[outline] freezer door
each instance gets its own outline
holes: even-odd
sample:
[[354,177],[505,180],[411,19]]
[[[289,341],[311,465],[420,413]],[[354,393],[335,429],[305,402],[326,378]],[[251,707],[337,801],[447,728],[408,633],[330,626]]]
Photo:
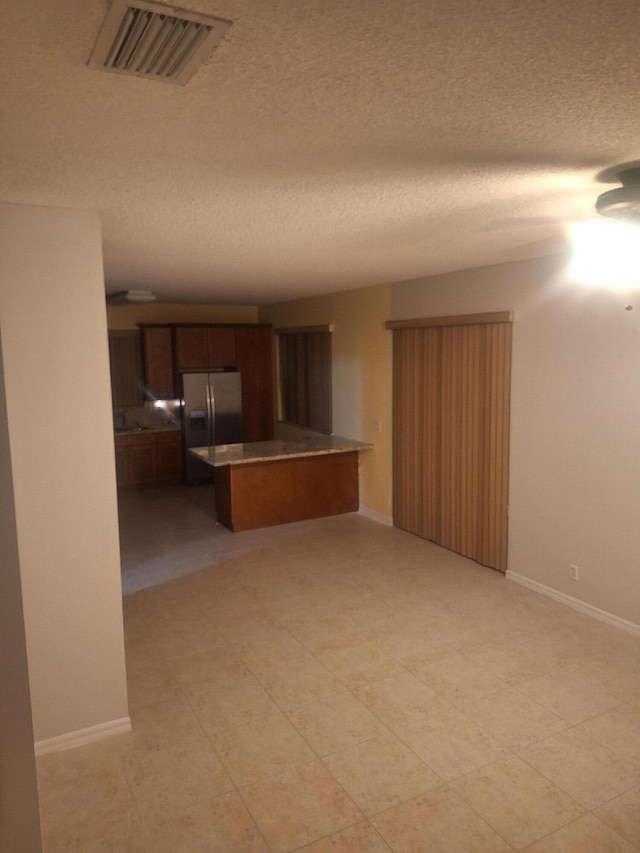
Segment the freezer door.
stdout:
[[210,390],[210,404],[213,415],[213,437],[212,444],[223,444],[240,443],[242,439],[242,414],[241,391],[241,378],[239,372],[225,372],[209,374]]
[[209,377],[207,373],[183,373],[182,378],[182,389],[183,409],[182,430],[184,454],[184,469],[186,482],[190,484],[212,481],[214,472],[212,467],[188,453],[188,448],[193,447],[210,446],[213,441],[210,396]]
[[184,373],[183,378],[183,398],[184,402],[183,419],[183,433],[186,447],[196,447],[210,445],[212,440],[208,377],[208,373]]
[[242,442],[241,378],[238,372],[209,373],[205,372],[182,373],[184,468],[186,481],[190,484],[210,482],[214,479],[214,468],[188,453],[188,448]]

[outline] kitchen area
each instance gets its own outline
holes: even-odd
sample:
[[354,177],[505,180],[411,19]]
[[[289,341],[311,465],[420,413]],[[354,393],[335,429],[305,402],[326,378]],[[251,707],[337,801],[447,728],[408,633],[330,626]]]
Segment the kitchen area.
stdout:
[[181,485],[186,491],[214,483],[215,521],[234,532],[358,510],[358,454],[372,445],[315,433],[283,439],[274,437],[274,389],[273,332],[268,324],[164,323],[141,323],[136,330],[109,330],[117,481],[120,497],[131,490]]
[[[236,376],[234,407],[240,411],[230,432],[220,425],[227,422],[221,409],[217,410],[218,438],[237,442],[270,440],[273,436],[272,334],[270,326],[257,324],[141,324],[137,330],[110,330],[109,337],[117,480],[118,489],[187,482],[212,481],[212,472],[205,469],[198,474],[196,461],[189,463],[182,435],[203,445],[213,441],[207,425],[214,413],[210,406],[213,398],[198,395],[195,384],[201,377]],[[185,382],[190,398],[185,406],[192,414],[187,421],[192,427],[183,431],[181,404],[185,391]]]
[[[108,306],[109,340],[120,541],[122,587],[124,595],[209,566],[227,557],[238,545],[231,532],[216,523],[213,470],[203,466],[206,476],[193,478],[198,485],[187,485],[181,409],[184,375],[206,378],[211,375],[243,376],[240,404],[244,416],[236,439],[271,439],[273,432],[272,334],[270,326],[246,322],[194,322],[199,314],[208,319],[206,306],[194,306],[180,314],[180,306]],[[194,427],[206,410],[206,399],[193,402]],[[186,314],[185,322],[175,322]]]

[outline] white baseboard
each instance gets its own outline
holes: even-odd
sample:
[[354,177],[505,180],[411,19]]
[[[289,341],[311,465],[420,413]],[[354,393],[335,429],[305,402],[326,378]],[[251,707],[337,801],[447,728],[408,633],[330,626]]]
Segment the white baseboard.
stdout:
[[129,716],[90,727],[35,742],[35,755],[40,756],[77,747],[115,735],[129,732],[132,728]]
[[506,578],[538,593],[551,598],[565,605],[601,621],[615,626],[630,633],[640,634],[640,625],[624,619],[545,585],[513,572],[507,570]]
[[388,526],[392,526],[393,522],[392,518],[383,515],[367,508],[361,505],[359,508],[358,512],[364,516],[381,524]]

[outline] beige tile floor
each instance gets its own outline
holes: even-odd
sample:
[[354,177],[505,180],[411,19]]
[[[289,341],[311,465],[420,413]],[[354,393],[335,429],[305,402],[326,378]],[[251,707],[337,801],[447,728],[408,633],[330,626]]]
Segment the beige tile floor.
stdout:
[[[378,851],[572,851],[640,851],[640,638],[586,617],[509,582],[496,573],[414,537],[354,514],[231,537],[216,527],[205,510],[199,522],[191,496],[182,536],[178,493],[149,497],[150,528],[123,517],[123,560],[132,579],[138,557],[145,588],[123,598],[133,733],[37,759],[45,852],[110,853],[211,853]],[[145,537],[163,528],[163,557]]]

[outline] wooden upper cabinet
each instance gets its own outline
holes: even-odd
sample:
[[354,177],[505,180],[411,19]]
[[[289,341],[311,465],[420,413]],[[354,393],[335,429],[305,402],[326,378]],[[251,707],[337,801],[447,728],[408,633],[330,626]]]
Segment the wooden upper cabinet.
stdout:
[[272,330],[270,326],[237,326],[236,330],[237,352],[237,367],[241,375],[243,412],[243,442],[270,440],[273,438],[274,414],[272,360]]
[[223,368],[237,369],[241,373],[243,413],[243,442],[272,440],[274,429],[274,409],[272,343],[272,327],[265,325],[223,325],[189,324],[143,325],[141,326],[143,346],[144,374],[147,396],[163,399],[174,399],[178,394],[177,377],[178,371]]
[[140,349],[140,339],[138,331],[113,331],[108,334],[111,378],[112,404],[114,408],[123,407],[140,406],[143,401],[141,360]]
[[217,368],[237,367],[236,350],[236,328],[231,326],[193,325],[181,325],[175,327],[176,361],[178,370]]
[[146,396],[160,400],[174,399],[176,395],[174,376],[172,333],[170,325],[163,326],[142,326],[143,358],[143,371]]
[[175,329],[176,357],[176,362],[179,370],[204,368],[209,366],[207,329],[203,327],[181,326]]

